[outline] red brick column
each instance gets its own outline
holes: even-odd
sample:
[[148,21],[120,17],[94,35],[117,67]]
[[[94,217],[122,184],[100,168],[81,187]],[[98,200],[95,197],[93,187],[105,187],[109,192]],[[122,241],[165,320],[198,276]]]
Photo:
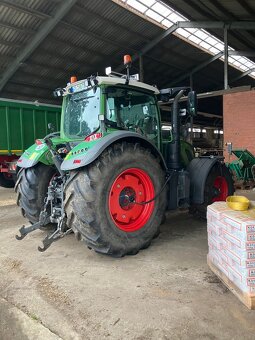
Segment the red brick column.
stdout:
[[[251,91],[234,93],[232,94],[227,94],[223,96],[223,119],[224,141],[224,146],[226,142],[232,142],[234,148],[246,148],[255,155],[255,91],[253,90]],[[229,161],[229,157],[226,151],[226,146],[224,154],[225,160],[227,163]],[[236,159],[233,155],[230,160]]]

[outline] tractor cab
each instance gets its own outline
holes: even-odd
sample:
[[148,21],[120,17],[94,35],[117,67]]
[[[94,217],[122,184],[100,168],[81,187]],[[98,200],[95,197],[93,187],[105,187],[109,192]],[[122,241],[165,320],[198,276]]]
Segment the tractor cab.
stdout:
[[104,76],[90,77],[84,80],[72,82],[68,83],[65,89],[59,89],[55,90],[55,95],[63,97],[61,132],[61,138],[65,139],[90,140],[90,136],[96,135],[104,136],[117,130],[123,130],[135,132],[145,137],[153,143],[157,148],[161,149],[161,132],[160,111],[157,103],[159,91],[156,87],[140,82],[133,78],[129,79],[128,84],[126,79],[113,75],[111,76]]
[[175,123],[168,132],[168,136],[164,138],[165,132],[161,128],[161,124],[160,111],[158,101],[168,102],[176,96],[181,91],[181,96],[188,93],[188,102],[187,113],[194,115],[196,112],[196,98],[194,92],[188,92],[189,88],[170,88],[159,91],[156,87],[138,81],[138,75],[130,75],[129,68],[130,70],[131,60],[125,56],[125,63],[127,70],[127,74],[123,75],[112,71],[109,67],[105,70],[108,76],[92,76],[83,80],[77,81],[76,77],[71,77],[71,80],[64,89],[59,89],[55,90],[55,95],[63,97],[62,120],[61,138],[73,140],[84,140],[88,142],[95,140],[115,131],[128,131],[140,134],[154,144],[163,155],[169,168],[171,164],[172,149],[177,145],[178,151],[181,155],[180,166],[187,166],[190,161],[194,158],[193,147],[189,144],[183,141],[179,142],[180,136],[175,134],[180,130],[178,100],[173,106],[171,114],[171,121]]

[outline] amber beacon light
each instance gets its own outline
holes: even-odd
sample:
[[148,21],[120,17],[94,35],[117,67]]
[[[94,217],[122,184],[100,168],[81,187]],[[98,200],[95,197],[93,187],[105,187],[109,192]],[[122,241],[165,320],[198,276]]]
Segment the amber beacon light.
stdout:
[[131,64],[132,60],[131,56],[129,55],[124,55],[124,65],[128,65]]
[[71,76],[70,81],[70,83],[73,83],[77,81],[77,77],[75,76]]

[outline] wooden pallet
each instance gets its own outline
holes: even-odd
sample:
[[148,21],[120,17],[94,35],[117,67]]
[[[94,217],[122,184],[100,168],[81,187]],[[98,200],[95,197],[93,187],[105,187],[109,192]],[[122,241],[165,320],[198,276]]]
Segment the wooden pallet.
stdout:
[[241,302],[247,307],[250,309],[255,309],[255,295],[251,295],[247,293],[244,292],[239,288],[219,269],[213,264],[211,260],[207,257],[207,261],[208,265],[212,271],[227,287],[232,293],[236,295]]

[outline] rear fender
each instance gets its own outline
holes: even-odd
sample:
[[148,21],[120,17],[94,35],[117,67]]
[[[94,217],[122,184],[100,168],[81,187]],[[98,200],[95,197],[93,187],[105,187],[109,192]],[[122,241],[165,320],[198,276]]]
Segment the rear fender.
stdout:
[[189,171],[190,177],[190,198],[191,204],[203,204],[204,202],[204,192],[206,180],[210,171],[212,168],[216,163],[220,163],[219,159],[215,158],[208,158],[202,157],[204,158],[194,158],[189,164],[187,168],[188,173]]
[[153,154],[160,159],[161,165],[163,169],[167,169],[164,159],[160,151],[156,147],[155,145],[151,143],[148,139],[137,133],[128,131],[115,131],[98,140],[94,143],[92,147],[88,148],[88,142],[82,142],[72,149],[65,159],[61,165],[61,169],[65,171],[72,170],[86,166],[90,164],[98,158],[106,148],[115,143],[124,141],[132,143],[139,143],[143,146],[150,149]]

